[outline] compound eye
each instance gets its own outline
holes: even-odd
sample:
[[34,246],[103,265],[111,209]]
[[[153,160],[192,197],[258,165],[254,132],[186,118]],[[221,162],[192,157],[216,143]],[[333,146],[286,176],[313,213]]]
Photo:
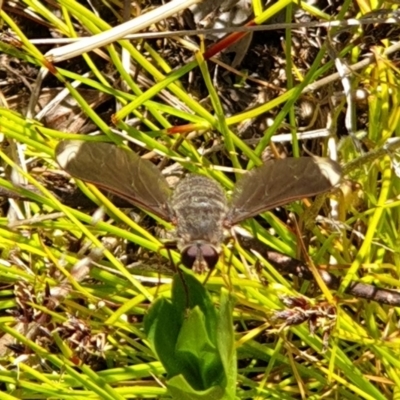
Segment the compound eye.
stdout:
[[218,261],[219,257],[219,255],[214,247],[210,245],[204,244],[200,246],[200,252],[202,255],[203,260],[204,260],[207,265],[209,270],[215,269],[214,268]]
[[198,257],[198,247],[193,245],[186,248],[182,251],[181,256],[181,261],[184,266],[192,270],[194,263]]
[[215,248],[211,245],[207,244],[197,244],[186,247],[181,253],[181,261],[185,267],[192,269],[195,272],[200,274],[206,271],[213,269],[218,261],[219,255]]

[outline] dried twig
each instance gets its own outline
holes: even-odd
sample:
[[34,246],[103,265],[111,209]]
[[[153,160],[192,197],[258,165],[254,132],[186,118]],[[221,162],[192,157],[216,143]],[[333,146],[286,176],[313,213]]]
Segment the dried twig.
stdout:
[[[266,245],[254,238],[243,236],[237,233],[237,237],[241,246],[246,249],[256,251],[263,257],[281,273],[285,275],[292,274],[303,279],[314,281],[313,274],[306,264],[301,261],[283,254]],[[346,292],[358,298],[362,298],[375,301],[382,304],[386,304],[396,306],[400,306],[400,292],[388,289],[381,289],[369,284],[354,282],[347,287]],[[340,285],[341,279],[324,270],[318,270],[325,284],[331,289],[337,289]]]

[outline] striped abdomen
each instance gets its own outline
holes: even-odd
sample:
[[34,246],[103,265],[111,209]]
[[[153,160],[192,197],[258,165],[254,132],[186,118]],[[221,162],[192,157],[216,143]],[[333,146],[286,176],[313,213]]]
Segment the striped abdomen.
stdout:
[[183,247],[187,244],[197,241],[203,241],[219,247],[223,239],[223,223],[228,211],[227,199],[222,188],[216,181],[201,175],[187,175],[177,186],[171,198],[171,206],[173,213],[173,219],[177,226],[178,247]]

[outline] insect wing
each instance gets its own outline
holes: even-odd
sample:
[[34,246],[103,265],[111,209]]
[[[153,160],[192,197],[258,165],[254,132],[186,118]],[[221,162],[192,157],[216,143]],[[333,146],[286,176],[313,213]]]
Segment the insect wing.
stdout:
[[234,224],[268,210],[294,201],[300,199],[312,196],[328,191],[340,181],[341,173],[341,169],[338,163],[326,158],[312,157],[304,157],[300,158],[290,158],[267,161],[263,166],[256,168],[245,175],[236,185],[233,193],[229,218],[229,223]]
[[134,152],[122,149],[112,144],[99,142],[88,142],[76,140],[61,141],[56,148],[56,159],[60,166],[73,177],[89,182],[118,196],[168,221],[169,215],[167,204],[169,199],[170,191],[168,184],[156,166],[149,161],[142,158]]

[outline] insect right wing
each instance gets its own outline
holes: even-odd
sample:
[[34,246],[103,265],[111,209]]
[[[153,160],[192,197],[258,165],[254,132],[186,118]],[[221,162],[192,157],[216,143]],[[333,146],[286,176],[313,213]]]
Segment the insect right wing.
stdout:
[[263,165],[254,169],[243,176],[236,185],[233,193],[230,214],[228,218],[229,224],[234,224],[273,208],[287,204],[296,200],[312,196],[328,191],[340,181],[341,175],[341,169],[339,164],[327,158],[313,157],[302,157],[270,160]]
[[168,202],[170,194],[170,190],[167,182],[155,165],[131,151],[125,150],[110,143],[73,140],[65,140],[58,144],[55,151],[57,161],[61,167],[73,177],[89,182],[118,196],[166,220],[170,219],[168,208]]

